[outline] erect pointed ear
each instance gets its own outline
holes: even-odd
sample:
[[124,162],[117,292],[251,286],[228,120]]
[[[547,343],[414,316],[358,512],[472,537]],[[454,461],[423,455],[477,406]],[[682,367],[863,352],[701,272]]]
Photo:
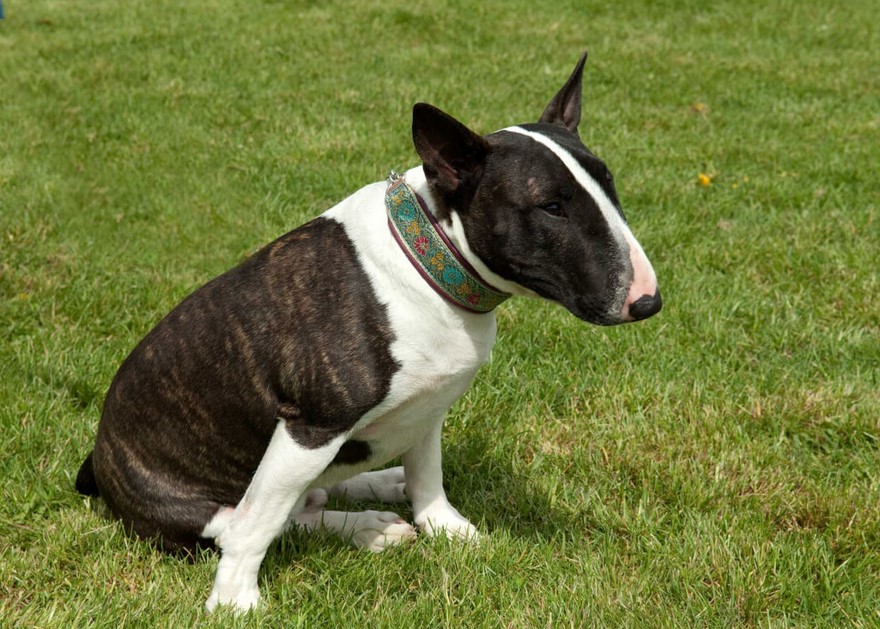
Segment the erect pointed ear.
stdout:
[[582,75],[587,55],[586,50],[581,56],[573,72],[564,85],[548,104],[539,121],[540,123],[561,124],[569,130],[576,133],[580,119],[581,109]]
[[486,156],[488,152],[488,145],[485,140],[452,117],[433,106],[423,103],[417,103],[413,109],[412,133],[415,147],[424,164],[425,173],[429,183],[438,192],[444,196],[446,201],[456,203],[467,200],[481,177]]

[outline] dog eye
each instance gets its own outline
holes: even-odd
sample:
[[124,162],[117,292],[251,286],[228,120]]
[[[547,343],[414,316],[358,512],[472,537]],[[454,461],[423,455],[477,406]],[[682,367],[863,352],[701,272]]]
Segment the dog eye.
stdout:
[[562,207],[562,204],[554,201],[554,202],[547,203],[540,206],[541,209],[547,214],[554,217],[566,217]]

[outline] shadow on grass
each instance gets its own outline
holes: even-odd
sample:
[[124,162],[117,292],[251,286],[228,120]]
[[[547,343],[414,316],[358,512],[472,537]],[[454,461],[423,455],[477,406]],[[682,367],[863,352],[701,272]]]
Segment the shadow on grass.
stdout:
[[542,542],[560,535],[577,535],[585,531],[586,514],[575,512],[554,500],[552,495],[535,481],[537,475],[524,472],[525,466],[514,465],[515,452],[497,448],[490,433],[470,434],[462,441],[449,445],[444,457],[445,475],[444,483],[451,501],[464,515],[477,524],[483,533],[490,535],[495,531],[506,531],[512,536],[534,542]]

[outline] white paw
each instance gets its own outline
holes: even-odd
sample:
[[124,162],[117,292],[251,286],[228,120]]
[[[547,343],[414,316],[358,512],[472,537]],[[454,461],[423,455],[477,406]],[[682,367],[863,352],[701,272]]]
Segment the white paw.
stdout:
[[239,592],[232,595],[222,594],[215,588],[206,602],[206,608],[208,612],[212,612],[219,605],[226,605],[230,606],[237,612],[246,612],[257,607],[260,601],[260,596],[258,588],[247,588]]
[[244,612],[256,607],[260,600],[257,577],[264,553],[233,553],[227,547],[223,547],[210,596],[206,602],[206,607],[209,612],[215,609],[219,605],[231,606],[236,612]]
[[353,500],[376,500],[388,503],[397,503],[406,501],[404,468],[399,466],[383,470],[362,473],[333,487],[329,490],[330,494]]
[[415,528],[393,512],[365,511],[354,514],[357,518],[352,527],[350,540],[354,546],[376,552],[380,552],[385,549],[415,538],[417,534]]
[[390,503],[397,503],[406,501],[405,481],[404,468],[401,466],[396,467],[369,473],[368,481],[372,492],[379,501]]
[[444,536],[449,539],[473,542],[477,542],[480,536],[475,526],[462,516],[450,505],[448,509],[436,510],[420,514],[415,519],[416,524],[420,530],[430,537]]

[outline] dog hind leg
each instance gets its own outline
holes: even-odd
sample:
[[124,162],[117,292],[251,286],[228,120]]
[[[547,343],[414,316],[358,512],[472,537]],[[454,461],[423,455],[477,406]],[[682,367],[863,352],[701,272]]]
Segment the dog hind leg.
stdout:
[[378,552],[416,537],[416,530],[396,513],[369,510],[358,512],[349,512],[326,510],[322,508],[327,498],[327,493],[320,489],[310,492],[304,509],[291,516],[291,524],[308,531],[323,528],[339,535],[356,547]]
[[257,577],[260,565],[271,542],[285,529],[290,517],[306,500],[305,491],[314,480],[332,461],[345,439],[343,435],[318,448],[307,448],[296,443],[287,431],[284,421],[279,421],[266,451],[244,496],[232,512],[223,511],[206,527],[205,533],[215,535],[215,542],[222,552],[218,565],[212,592],[206,603],[207,610],[212,610],[219,604],[230,604],[241,611],[255,607],[259,600]]
[[402,466],[370,472],[365,472],[342,482],[328,489],[328,494],[350,500],[377,501],[389,503],[397,503],[406,501],[405,481],[404,470]]

